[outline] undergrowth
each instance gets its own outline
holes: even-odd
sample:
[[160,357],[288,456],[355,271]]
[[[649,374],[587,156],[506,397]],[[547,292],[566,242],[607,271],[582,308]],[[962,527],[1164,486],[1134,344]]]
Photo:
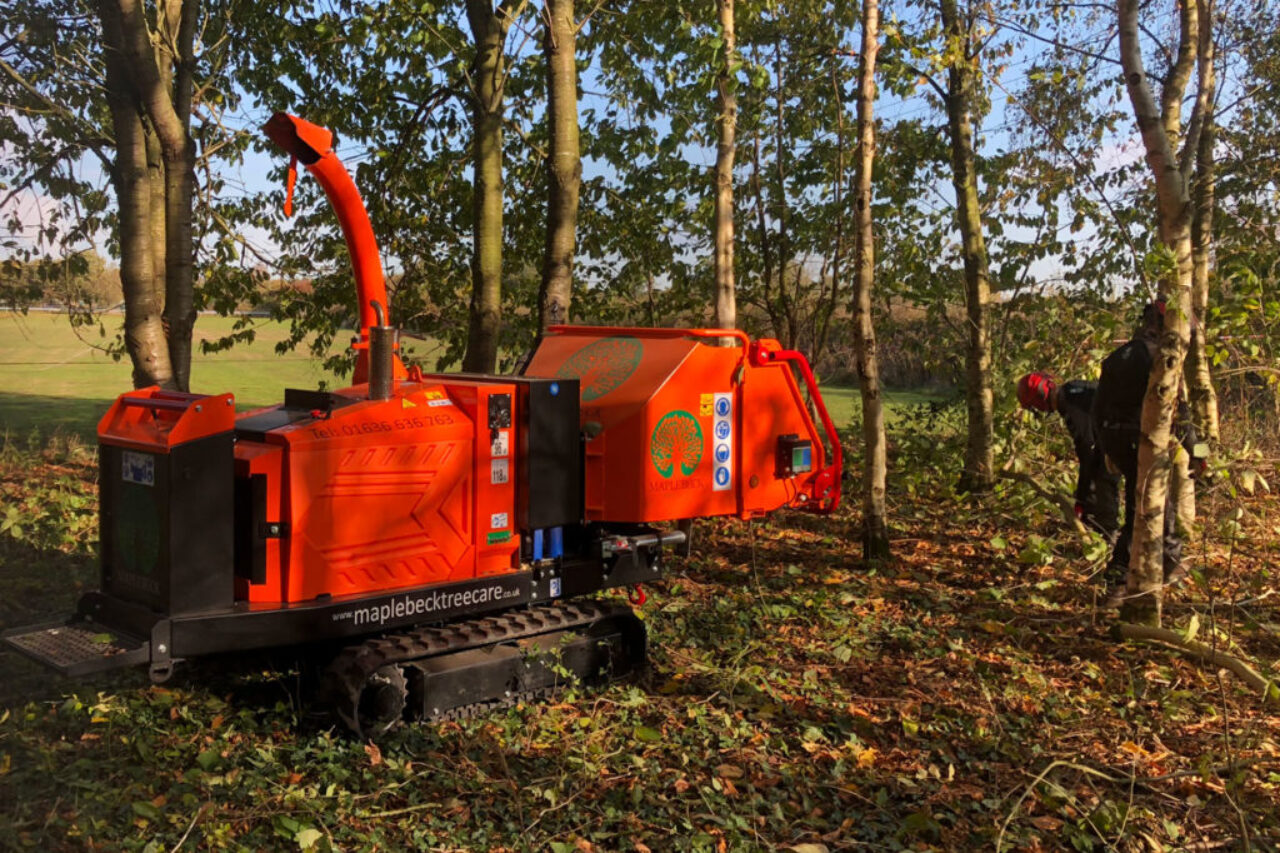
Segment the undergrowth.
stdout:
[[[1105,544],[1067,530],[1056,508],[1020,483],[1001,481],[989,496],[954,495],[954,414],[935,406],[892,447],[893,560],[871,568],[859,563],[852,508],[828,519],[781,514],[766,523],[701,522],[693,556],[673,563],[641,612],[650,630],[652,667],[641,679],[463,722],[404,727],[377,745],[354,742],[316,719],[291,675],[254,656],[188,667],[174,684],[156,688],[135,674],[77,684],[53,680],[10,653],[0,653],[0,846],[19,849],[612,850],[1013,850],[1155,850],[1266,849],[1280,844],[1280,716],[1233,680],[1159,647],[1117,645],[1092,576],[1105,558]],[[1272,675],[1280,652],[1275,566],[1280,543],[1280,508],[1269,492],[1275,459],[1256,447],[1224,460],[1201,497],[1202,530],[1191,545],[1193,579],[1169,598],[1166,623],[1247,656]],[[37,451],[10,443],[0,455],[4,513],[15,518],[0,534],[0,628],[55,616],[94,580],[94,459],[84,447],[49,445]],[[1053,488],[1069,489],[1070,476],[1053,423],[1015,423],[1003,452],[1015,452]]]

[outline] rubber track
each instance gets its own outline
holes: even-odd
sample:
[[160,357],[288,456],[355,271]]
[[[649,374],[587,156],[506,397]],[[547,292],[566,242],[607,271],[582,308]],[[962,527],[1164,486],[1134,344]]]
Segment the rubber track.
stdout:
[[[555,631],[583,627],[611,617],[633,613],[625,604],[588,601],[536,607],[434,627],[421,627],[369,639],[340,651],[326,670],[323,679],[323,694],[340,720],[358,737],[377,735],[391,726],[369,733],[362,731],[358,710],[360,694],[369,677],[383,666],[404,663],[521,639]],[[473,711],[456,715],[452,712],[443,714],[438,719],[462,719],[508,703],[496,700],[454,710],[458,712]],[[515,702],[534,698],[521,695],[512,698]]]

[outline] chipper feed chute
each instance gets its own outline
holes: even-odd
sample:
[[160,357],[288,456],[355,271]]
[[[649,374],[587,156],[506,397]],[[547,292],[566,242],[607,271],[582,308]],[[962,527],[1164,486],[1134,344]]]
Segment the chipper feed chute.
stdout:
[[[753,342],[740,331],[552,326],[525,370],[528,376],[575,378],[581,381],[581,415],[585,441],[585,515],[589,521],[638,523],[723,515],[751,518],[786,506],[820,512],[833,512],[839,501],[840,444],[804,357],[767,338]],[[832,448],[829,457],[791,366],[799,368]]]

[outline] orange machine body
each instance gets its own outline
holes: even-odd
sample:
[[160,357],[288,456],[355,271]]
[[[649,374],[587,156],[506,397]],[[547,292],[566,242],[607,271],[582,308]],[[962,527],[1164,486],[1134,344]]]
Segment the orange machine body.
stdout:
[[264,570],[256,580],[237,578],[237,599],[255,602],[298,602],[452,582],[515,571],[519,568],[519,533],[512,527],[515,511],[514,455],[518,448],[508,429],[493,437],[487,418],[490,397],[503,394],[515,406],[512,385],[458,381],[397,382],[396,394],[389,400],[369,400],[363,384],[336,393],[352,401],[323,414],[255,432],[251,426],[281,409],[263,409],[243,415],[235,452],[237,479],[243,482],[261,474],[266,524],[280,534],[267,540]]
[[[722,515],[753,517],[788,505],[830,511],[838,497],[838,459],[830,465],[819,430],[808,414],[808,404],[788,363],[769,356],[784,352],[775,340],[752,342],[742,333],[730,330],[683,330],[557,326],[546,335],[525,371],[529,376],[578,378],[581,382],[581,418],[585,435],[585,512],[587,520],[642,523]],[[796,475],[779,462],[780,441],[807,441],[812,453],[810,470]],[[728,338],[736,346],[717,346]]]
[[121,447],[163,454],[167,454],[175,447],[228,430],[232,427],[235,415],[232,394],[206,395],[167,391],[154,386],[121,394],[100,420],[97,429],[100,441]]

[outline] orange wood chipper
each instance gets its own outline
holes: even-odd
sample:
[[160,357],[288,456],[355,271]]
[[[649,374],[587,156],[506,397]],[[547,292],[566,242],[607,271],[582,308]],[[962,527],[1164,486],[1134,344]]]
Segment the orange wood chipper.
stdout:
[[[396,330],[388,321],[382,268],[367,213],[325,129],[280,113],[264,129],[292,158],[289,187],[299,160],[319,179],[338,215],[352,256],[361,312],[354,385],[337,391],[285,390],[281,405],[237,414],[232,396],[176,393],[153,387],[122,394],[99,422],[101,589],[82,596],[72,618],[7,632],[7,645],[71,677],[137,664],[164,682],[180,662],[206,655],[300,646],[323,655],[320,694],[350,730],[373,735],[402,720],[456,717],[553,688],[566,668],[584,679],[616,678],[645,661],[645,628],[627,603],[593,594],[614,587],[642,599],[641,585],[662,578],[666,555],[686,540],[679,521],[717,516],[756,517],[785,506],[827,514],[839,503],[841,457],[838,440],[804,357],[770,340],[753,340],[736,330],[561,327],[550,328],[520,376],[428,374],[400,363]],[[823,425],[814,424],[801,382]]]

